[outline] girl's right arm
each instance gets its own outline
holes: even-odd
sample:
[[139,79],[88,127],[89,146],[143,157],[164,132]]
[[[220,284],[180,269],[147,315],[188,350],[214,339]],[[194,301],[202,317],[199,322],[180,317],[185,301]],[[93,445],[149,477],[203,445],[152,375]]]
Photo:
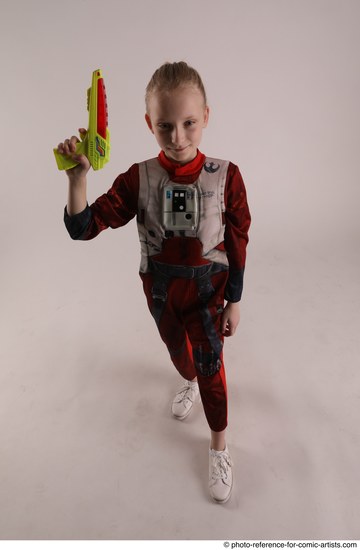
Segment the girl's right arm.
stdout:
[[[87,205],[87,192],[86,194],[87,181],[86,177],[91,165],[89,161],[85,155],[75,155],[76,143],[80,140],[75,136],[71,137],[58,145],[58,152],[62,154],[68,155],[79,163],[78,165],[71,169],[66,171],[69,183],[68,191],[67,212],[69,216],[73,216],[83,211]],[[79,129],[80,134],[85,134],[86,130],[82,128]]]
[[[111,188],[99,197],[89,207],[87,200],[87,174],[91,165],[86,155],[76,155],[76,145],[79,140],[76,136],[72,137],[59,144],[57,149],[59,153],[68,155],[78,163],[74,168],[66,171],[69,183],[67,203],[64,214],[64,223],[71,238],[75,240],[89,240],[94,238],[102,231],[110,227],[114,229],[125,225],[136,216],[138,209],[139,179],[139,169],[138,164],[132,165],[127,172],[120,174],[115,180]],[[80,127],[79,131],[81,136],[86,135],[86,130]]]

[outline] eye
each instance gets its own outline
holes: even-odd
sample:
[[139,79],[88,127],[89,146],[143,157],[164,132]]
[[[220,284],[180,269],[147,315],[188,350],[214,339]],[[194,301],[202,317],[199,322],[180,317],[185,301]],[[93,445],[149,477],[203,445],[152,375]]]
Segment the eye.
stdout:
[[169,130],[171,126],[169,123],[158,123],[157,125],[160,130]]
[[195,121],[193,120],[188,120],[185,122],[185,126],[188,127],[189,127],[195,124]]

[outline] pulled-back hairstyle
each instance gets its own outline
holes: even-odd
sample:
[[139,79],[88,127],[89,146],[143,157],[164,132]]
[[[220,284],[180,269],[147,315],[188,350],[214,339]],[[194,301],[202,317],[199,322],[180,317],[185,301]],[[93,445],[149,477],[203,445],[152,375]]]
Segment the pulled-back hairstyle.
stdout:
[[147,112],[149,109],[149,99],[151,94],[155,92],[169,91],[187,85],[197,87],[203,96],[204,101],[204,105],[207,105],[207,101],[205,89],[201,78],[198,72],[183,61],[170,63],[169,61],[165,63],[157,69],[151,78],[146,88],[145,100]]

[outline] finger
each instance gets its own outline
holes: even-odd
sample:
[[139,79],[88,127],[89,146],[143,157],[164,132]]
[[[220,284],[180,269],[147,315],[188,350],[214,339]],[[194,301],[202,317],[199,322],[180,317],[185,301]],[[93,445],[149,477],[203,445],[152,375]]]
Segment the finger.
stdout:
[[227,326],[224,332],[223,331],[223,336],[226,337],[232,336],[231,335],[230,330],[228,326]]
[[224,336],[228,337],[234,335],[234,334],[236,330],[236,324],[234,324],[230,318],[227,322],[226,328],[224,334]]
[[70,139],[69,144],[69,148],[72,153],[74,153],[76,150],[76,145],[79,141],[78,137],[76,136],[72,136]]
[[62,145],[63,153],[63,154],[68,155],[70,151],[69,150],[69,139],[65,139],[65,140]]
[[78,155],[74,154],[73,157],[74,160],[83,166],[86,166],[87,162],[87,157],[84,155]]

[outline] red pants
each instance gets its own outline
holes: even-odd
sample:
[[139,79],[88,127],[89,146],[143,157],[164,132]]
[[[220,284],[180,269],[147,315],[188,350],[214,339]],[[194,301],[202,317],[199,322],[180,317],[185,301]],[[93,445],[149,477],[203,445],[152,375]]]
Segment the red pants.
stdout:
[[227,425],[227,391],[222,349],[224,339],[221,333],[221,318],[224,305],[224,291],[227,279],[227,271],[221,271],[206,278],[211,285],[211,292],[205,293],[201,291],[199,296],[199,281],[195,278],[169,277],[160,287],[161,300],[159,300],[159,286],[156,282],[157,275],[153,273],[141,274],[144,290],[150,311],[156,320],[159,332],[168,349],[171,358],[175,366],[183,378],[187,380],[192,380],[197,377],[202,401],[206,417],[211,430],[219,432],[225,429]]

